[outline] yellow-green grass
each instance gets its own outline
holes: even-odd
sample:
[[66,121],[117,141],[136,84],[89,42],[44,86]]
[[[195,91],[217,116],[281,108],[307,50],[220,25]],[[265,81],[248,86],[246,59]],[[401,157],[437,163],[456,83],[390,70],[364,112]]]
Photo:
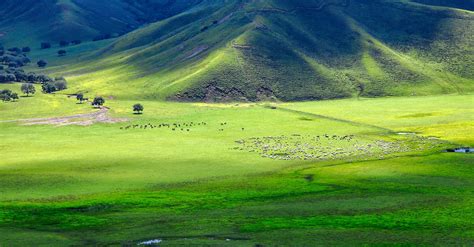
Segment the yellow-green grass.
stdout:
[[[147,101],[142,103],[145,107],[145,115],[133,115],[131,109],[135,101],[109,101],[107,106],[111,107],[113,116],[130,118],[131,124],[190,123],[207,122],[206,126],[181,129],[139,129],[121,130],[127,123],[110,125],[102,124],[86,127],[70,126],[66,127],[44,126],[19,126],[14,123],[3,124],[2,133],[3,138],[2,147],[6,152],[0,164],[8,176],[3,180],[3,198],[36,198],[129,189],[144,188],[160,184],[193,181],[215,177],[251,174],[278,170],[293,163],[263,159],[254,153],[247,153],[234,150],[236,140],[254,137],[300,134],[324,135],[322,134],[341,135],[357,134],[371,136],[375,134],[386,135],[385,131],[370,127],[358,126],[324,119],[302,120],[301,115],[288,112],[282,112],[255,105],[230,106],[196,105]],[[25,172],[32,174],[24,179],[26,187],[18,186],[18,175]],[[69,100],[66,104],[77,107],[74,100]],[[25,151],[36,155],[24,156]],[[224,128],[220,123],[228,123]],[[55,185],[65,182],[61,187]]]
[[[163,239],[163,245],[253,246],[257,244],[302,246],[322,243],[331,245],[358,244],[414,244],[471,245],[474,240],[474,227],[472,223],[473,155],[440,153],[442,148],[457,146],[446,142],[442,147],[384,157],[367,157],[362,161],[353,160],[303,161],[299,160],[281,161],[263,158],[255,153],[234,150],[236,140],[257,137],[300,134],[305,135],[357,135],[361,141],[400,139],[410,141],[404,136],[397,136],[394,132],[418,130],[421,135],[432,135],[432,130],[423,128],[434,122],[442,122],[446,125],[461,123],[459,131],[469,132],[472,125],[471,109],[465,106],[471,95],[447,95],[427,97],[370,99],[274,104],[217,104],[111,100],[106,102],[113,117],[128,118],[130,123],[98,124],[91,126],[22,126],[15,123],[0,123],[0,219],[0,245],[133,245],[150,239]],[[0,120],[53,116],[63,116],[95,110],[86,104],[80,105],[63,95],[44,95],[39,93],[33,97],[22,98],[16,103],[0,103]],[[187,131],[165,129],[119,129],[123,126],[182,122],[206,122],[207,126],[196,126]],[[445,131],[441,138],[452,142],[473,143],[472,136],[459,137],[459,132]],[[141,102],[145,107],[144,115],[133,115],[131,105]],[[58,99],[59,109],[49,112],[47,102]],[[436,109],[447,114],[436,115]]]
[[373,99],[351,99],[331,101],[311,102],[284,104],[282,107],[316,114],[368,124],[372,124],[399,132],[416,132],[426,136],[430,136],[439,137],[443,139],[468,145],[472,145],[474,140],[474,133],[471,131],[474,127],[474,110],[471,106],[474,102],[474,95],[468,94],[466,95],[430,96],[416,97],[404,97]]
[[77,104],[75,97],[68,98],[63,93],[51,94],[42,94],[41,84],[35,84],[36,93],[28,97],[21,92],[21,83],[10,83],[6,84],[0,84],[0,90],[7,89],[17,93],[21,98],[15,102],[7,102],[5,103],[1,102],[0,107],[0,121],[4,121],[24,119],[49,117],[64,116],[90,112],[94,110],[90,106],[83,104]]

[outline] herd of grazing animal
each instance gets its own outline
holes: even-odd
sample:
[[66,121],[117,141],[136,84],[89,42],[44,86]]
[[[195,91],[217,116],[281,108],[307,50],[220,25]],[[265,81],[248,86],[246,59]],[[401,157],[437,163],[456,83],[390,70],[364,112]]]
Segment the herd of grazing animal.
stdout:
[[328,160],[348,158],[360,159],[381,158],[394,153],[401,153],[438,147],[442,145],[438,141],[420,137],[412,137],[408,140],[394,140],[390,141],[380,140],[370,140],[369,138],[357,137],[353,135],[347,135],[343,136],[326,134],[315,136],[308,135],[304,136],[295,134],[290,136],[279,136],[257,137],[236,141],[238,146],[233,149],[256,153],[264,158],[268,158],[278,160]]
[[190,122],[188,123],[166,123],[154,124],[150,123],[144,124],[137,124],[129,125],[124,127],[120,127],[121,130],[140,129],[168,129],[172,131],[183,131],[190,132],[192,128],[194,128],[200,126],[205,126],[208,124],[205,122]]
[[[189,132],[194,129],[192,128],[208,126],[210,125],[206,122],[190,122],[186,123],[166,123],[154,124],[150,123],[144,124],[133,124],[122,127],[119,128],[122,130],[127,130],[140,129],[144,130],[161,129],[168,129],[172,131],[180,131]],[[220,133],[221,132],[225,131],[228,124],[227,122],[222,122],[218,124],[219,128],[217,129]],[[245,130],[245,128],[241,128],[241,132]]]
[[[295,134],[287,136],[283,135],[279,136],[254,137],[237,141],[235,142],[239,145],[232,149],[259,154],[263,158],[268,158],[276,160],[323,160],[344,159],[348,158],[358,160],[362,159],[383,158],[390,154],[424,150],[441,146],[440,141],[435,139],[420,137],[415,135],[402,139],[396,139],[388,141],[384,140],[372,140],[368,137],[357,136],[353,135],[332,135],[328,134],[316,135],[304,135]],[[121,130],[131,130],[136,129],[141,130],[164,129],[171,131],[182,132],[189,132],[198,127],[206,127],[214,129],[216,124],[209,124],[206,122],[191,122],[183,123],[175,122],[177,123],[143,124],[136,124],[120,127]],[[232,130],[235,132],[236,128],[228,128],[228,122],[222,122],[217,124],[218,128],[216,131],[221,132]],[[239,128],[238,131],[245,131],[245,128]]]

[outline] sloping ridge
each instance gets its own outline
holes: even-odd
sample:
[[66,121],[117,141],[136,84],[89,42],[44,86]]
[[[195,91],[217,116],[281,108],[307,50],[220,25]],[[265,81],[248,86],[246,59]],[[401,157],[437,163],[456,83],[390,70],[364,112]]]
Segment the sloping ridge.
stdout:
[[187,101],[225,101],[234,100],[251,101],[275,99],[286,100],[316,100],[355,96],[417,95],[470,92],[474,87],[474,44],[472,40],[474,33],[474,13],[451,7],[435,6],[439,1],[420,0],[411,2],[403,0],[311,0],[302,2],[286,0],[244,1],[207,1],[199,3],[191,9],[133,32],[117,40],[105,53],[108,57],[120,57],[120,65],[133,70],[134,77],[129,77],[130,81],[140,78],[147,81],[145,96]]
[[89,0],[1,0],[0,5],[0,29],[3,34],[0,38],[0,42],[10,46],[38,45],[40,41],[55,42],[66,40],[70,41],[78,39],[89,40],[101,35],[120,35],[133,30],[145,24],[161,20],[179,13],[197,4],[202,0],[145,1],[131,0],[109,0],[105,1]]

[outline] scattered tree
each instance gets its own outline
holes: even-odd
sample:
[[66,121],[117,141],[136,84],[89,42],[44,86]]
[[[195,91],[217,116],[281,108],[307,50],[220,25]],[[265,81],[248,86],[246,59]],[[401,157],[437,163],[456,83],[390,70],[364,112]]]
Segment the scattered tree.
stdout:
[[22,52],[27,53],[31,51],[31,48],[29,47],[23,47],[22,50]]
[[65,56],[67,52],[66,50],[60,50],[56,53],[58,53],[58,56]]
[[0,100],[2,100],[4,102],[10,101],[11,100],[11,96],[8,94],[0,94]]
[[69,45],[70,43],[67,41],[62,40],[62,41],[59,42],[60,47],[65,47]]
[[80,40],[74,40],[70,42],[74,45],[78,45],[82,43],[82,41]]
[[14,48],[9,48],[8,51],[10,51],[10,52],[18,54],[21,53],[22,50],[21,49],[17,47],[12,47]]
[[133,105],[133,111],[137,113],[135,114],[140,114],[142,113],[144,109],[143,105],[142,105],[138,103],[138,104]]
[[12,98],[13,91],[12,93],[12,91],[8,89],[3,89],[5,90],[0,90],[0,100],[2,100],[4,102],[10,101]]
[[19,99],[19,97],[17,93],[12,93],[11,96],[10,95],[12,101],[15,101]]
[[57,91],[56,87],[53,82],[46,82],[42,84],[42,91],[45,93],[52,93],[56,91]]
[[47,49],[51,48],[51,44],[47,42],[43,42],[42,44],[41,42],[41,49]]
[[54,84],[56,88],[57,91],[59,91],[67,89],[67,83],[64,77],[58,77],[56,78],[55,79]]
[[95,97],[92,103],[93,106],[98,107],[103,106],[105,104],[105,100],[104,98],[99,96],[100,97]]
[[42,68],[46,67],[47,63],[45,60],[39,60],[37,63],[38,67]]
[[112,38],[112,35],[110,34],[103,34],[98,36],[97,35],[94,39],[93,37],[93,41],[98,41]]
[[67,89],[67,82],[63,79],[61,80],[49,81],[43,82],[42,87],[43,92],[46,93],[51,93]]
[[31,83],[23,83],[21,87],[21,91],[29,97],[30,94],[35,94],[36,92],[36,90],[33,84]]
[[76,95],[76,99],[82,104],[84,100],[84,95],[81,93],[79,93]]
[[0,73],[0,83],[11,82],[17,81],[16,80],[16,78],[14,74],[8,73]]
[[56,81],[58,82],[54,82],[54,84],[56,88],[57,91],[61,91],[67,89],[67,83],[64,81]]

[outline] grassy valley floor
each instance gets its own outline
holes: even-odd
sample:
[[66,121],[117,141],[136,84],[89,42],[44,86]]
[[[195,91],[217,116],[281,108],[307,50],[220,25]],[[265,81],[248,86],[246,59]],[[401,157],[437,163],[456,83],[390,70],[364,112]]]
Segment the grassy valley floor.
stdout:
[[[162,246],[191,245],[232,246],[298,246],[363,244],[474,245],[474,155],[445,153],[446,148],[474,145],[472,95],[454,95],[290,103],[229,104],[173,103],[142,101],[145,111],[143,115],[132,114],[131,107],[136,101],[107,99],[109,118],[129,121],[88,125],[30,125],[27,121],[11,122],[18,119],[61,117],[99,111],[63,95],[38,94],[33,97],[21,98],[18,102],[0,103],[0,245],[13,246],[112,245],[136,245],[147,241]],[[19,84],[1,85],[19,91]]]

